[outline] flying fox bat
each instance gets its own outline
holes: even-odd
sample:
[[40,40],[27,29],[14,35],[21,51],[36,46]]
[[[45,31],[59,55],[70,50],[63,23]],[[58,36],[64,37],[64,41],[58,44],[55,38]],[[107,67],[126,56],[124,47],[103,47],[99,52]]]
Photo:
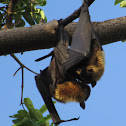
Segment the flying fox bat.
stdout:
[[37,86],[41,94],[46,105],[55,124],[59,124],[62,122],[70,121],[74,120],[78,120],[80,118],[75,118],[68,120],[61,120],[53,104],[51,97],[52,97],[56,100],[64,103],[72,101],[79,102],[81,107],[84,109],[85,107],[85,102],[88,98],[90,94],[90,87],[87,85],[83,84],[83,83],[78,81],[71,75],[67,75],[63,68],[63,64],[68,58],[68,52],[69,38],[68,34],[64,32],[63,28],[64,27],[59,25],[59,30],[57,46],[54,48],[53,53],[52,59],[50,65],[45,70],[41,71],[40,75],[35,77]]
[[[81,9],[80,18],[76,31],[75,31],[70,49],[68,49],[68,38],[62,30],[64,28],[60,27],[59,27],[62,32],[58,32],[60,33],[59,38],[57,45],[54,49],[53,52],[53,56],[50,64],[49,67],[42,71],[39,77],[36,77],[36,80],[37,86],[44,100],[55,124],[58,124],[65,121],[61,120],[54,106],[53,104],[52,106],[52,101],[51,96],[55,99],[60,102],[67,102],[72,101],[79,102],[81,107],[83,108],[85,107],[85,103],[84,103],[88,98],[90,94],[90,88],[87,84],[92,82],[92,86],[95,86],[97,80],[99,80],[102,75],[104,71],[104,60],[101,46],[97,39],[92,27],[89,14],[88,9],[86,2],[85,2]],[[75,119],[67,120],[68,121],[75,120],[76,118]]]

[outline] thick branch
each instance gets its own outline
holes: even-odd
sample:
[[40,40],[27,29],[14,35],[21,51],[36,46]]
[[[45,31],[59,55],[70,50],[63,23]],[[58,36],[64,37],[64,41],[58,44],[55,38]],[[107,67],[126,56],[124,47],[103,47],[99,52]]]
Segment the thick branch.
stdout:
[[[33,50],[41,49],[45,49],[50,48],[55,46],[56,41],[56,37],[55,26],[56,28],[58,24],[56,20],[54,20],[46,24],[41,24],[30,27],[20,28],[11,29],[5,30],[1,30],[0,33],[0,55],[10,54],[11,53],[15,53]],[[126,17],[122,17],[120,18],[109,20],[102,22],[94,22],[93,25],[95,30],[98,35],[99,39],[103,45],[107,44],[121,40],[125,40],[126,38]],[[71,38],[74,32],[76,28],[77,23],[71,23],[65,27],[65,29],[69,34]]]

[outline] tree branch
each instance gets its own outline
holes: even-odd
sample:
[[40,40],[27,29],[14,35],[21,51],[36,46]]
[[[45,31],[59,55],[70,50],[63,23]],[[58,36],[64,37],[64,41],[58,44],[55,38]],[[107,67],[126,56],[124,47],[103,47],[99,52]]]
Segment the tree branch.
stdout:
[[[39,24],[34,26],[22,28],[18,28],[5,30],[1,30],[0,33],[0,55],[3,55],[13,53],[17,53],[27,51],[50,48],[55,46],[56,42],[56,36],[55,27],[57,27],[58,23],[56,20],[54,20],[46,24]],[[93,25],[94,29],[98,35],[100,41],[102,45],[109,44],[117,41],[124,40],[126,39],[126,17],[122,17],[114,19],[113,19],[101,22],[94,22]],[[70,36],[70,40],[72,37],[72,35],[76,29],[77,23],[73,22],[66,26],[65,29],[69,34]]]
[[[29,71],[35,74],[39,74],[33,71],[27,67],[22,63],[21,62],[14,54],[10,54],[21,67],[21,68],[25,68]],[[18,71],[19,69],[20,71],[20,67],[14,74],[15,77],[15,75]]]
[[[74,20],[78,18],[80,14],[81,8],[81,7],[69,16],[60,22],[63,26],[65,26],[72,22]],[[87,0],[88,6],[89,6],[96,0]]]
[[13,27],[13,23],[12,22],[13,18],[13,14],[14,8],[16,4],[18,1],[19,0],[11,0],[9,3],[7,11],[6,22],[6,23],[3,28],[4,29],[9,29]]

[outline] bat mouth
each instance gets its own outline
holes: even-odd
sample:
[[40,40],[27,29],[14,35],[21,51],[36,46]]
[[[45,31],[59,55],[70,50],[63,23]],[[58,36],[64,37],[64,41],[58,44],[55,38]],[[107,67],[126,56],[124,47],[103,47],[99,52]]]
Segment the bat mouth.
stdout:
[[84,83],[85,81],[85,84],[90,84],[91,83],[93,79],[92,72],[94,70],[90,69],[89,71],[86,71],[86,73],[81,73],[81,78]]
[[92,74],[94,71],[92,67],[88,68],[86,67],[84,68],[83,68],[80,74],[81,79],[87,84],[91,83],[92,78]]

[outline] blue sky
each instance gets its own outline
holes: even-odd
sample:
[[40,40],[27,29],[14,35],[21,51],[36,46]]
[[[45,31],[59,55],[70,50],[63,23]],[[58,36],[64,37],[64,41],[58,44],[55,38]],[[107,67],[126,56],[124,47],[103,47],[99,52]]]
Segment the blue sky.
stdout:
[[[81,109],[78,103],[72,103],[62,104],[57,102],[56,107],[61,119],[69,119],[75,117],[81,117],[78,121],[69,122],[61,124],[60,126],[83,126],[81,125],[90,126],[113,126],[111,125],[118,126],[126,126],[126,119],[125,121],[126,113],[126,97],[125,99],[126,93],[126,71],[125,73],[126,67],[125,68],[126,60],[125,56],[126,52],[126,43],[118,42],[103,46],[105,53],[106,64],[105,68],[105,72],[101,80],[97,84],[95,88],[91,89],[91,94],[89,98],[86,102],[86,106],[85,111]],[[0,108],[0,118],[1,126],[9,126],[13,125],[12,120],[9,116],[15,114],[19,110],[23,108],[20,106],[21,86],[21,71],[18,72],[14,78],[13,76],[14,72],[19,68],[19,65],[15,62],[13,58],[8,55],[6,56],[1,56],[0,59],[1,64],[0,67],[0,78],[1,82],[0,93],[0,101],[1,99]],[[91,21],[102,21],[120,17],[126,15],[126,8],[120,8],[119,5],[114,6],[114,0],[107,0],[101,1],[102,0],[97,0],[91,5],[90,9]],[[47,17],[48,22],[54,19],[58,19],[67,17],[73,12],[81,6],[82,0],[61,0],[63,1],[57,0],[48,0],[46,5],[43,9]],[[50,61],[50,58],[44,60],[38,63],[34,62],[34,60],[50,52],[50,50],[40,50],[38,51],[25,52],[23,55],[17,54],[16,55],[23,63],[31,69],[38,73],[41,68],[41,70],[48,66]],[[34,76],[36,76],[25,69],[24,77],[25,75],[24,84],[24,98],[29,97],[33,101],[35,108],[40,108],[44,103],[36,87]]]

